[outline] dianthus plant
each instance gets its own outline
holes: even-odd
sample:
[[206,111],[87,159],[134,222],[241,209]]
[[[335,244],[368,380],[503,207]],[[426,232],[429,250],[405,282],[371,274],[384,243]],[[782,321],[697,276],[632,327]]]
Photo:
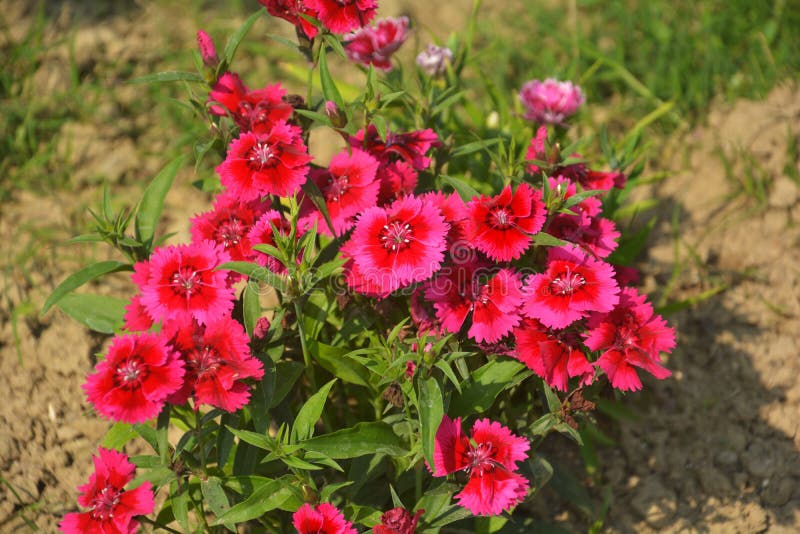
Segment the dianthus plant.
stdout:
[[[64,532],[132,532],[141,526],[173,532],[437,532],[448,524],[466,531],[492,532],[510,519],[524,531],[538,519],[527,505],[553,472],[540,444],[553,431],[579,441],[594,428],[593,398],[642,389],[644,376],[662,380],[670,375],[661,358],[674,347],[674,333],[635,286],[639,275],[630,265],[644,239],[622,235],[620,207],[639,179],[635,134],[615,149],[601,129],[602,163],[585,158],[593,144],[571,138],[570,123],[592,97],[572,83],[553,79],[518,81],[518,96],[504,95],[474,67],[471,40],[457,36],[422,49],[415,61],[399,60],[415,25],[406,17],[376,19],[377,0],[260,0],[265,7],[250,17],[219,54],[210,35],[198,31],[197,74],[174,72],[151,76],[156,81],[187,81],[192,108],[211,131],[196,146],[198,185],[210,195],[208,207],[184,222],[192,240],[181,244],[155,232],[168,191],[185,158],[171,162],[151,181],[137,207],[114,214],[109,192],[95,216],[96,231],[77,240],[110,242],[118,258],[90,265],[65,280],[47,301],[98,332],[114,335],[82,389],[87,406],[113,424],[95,459],[96,470],[60,526]],[[296,95],[280,80],[259,80],[233,68],[233,53],[258,17],[294,26],[310,84]],[[88,280],[128,271],[134,291],[125,300],[73,291]],[[152,452],[127,458],[122,447],[138,436]],[[338,142],[310,144],[327,129]],[[350,83],[337,82],[336,71],[348,70]]]

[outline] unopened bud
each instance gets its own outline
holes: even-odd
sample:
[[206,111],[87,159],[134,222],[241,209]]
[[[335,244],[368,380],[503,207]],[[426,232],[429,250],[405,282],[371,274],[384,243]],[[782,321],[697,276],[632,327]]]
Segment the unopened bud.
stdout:
[[331,101],[326,101],[324,107],[326,116],[328,117],[332,124],[336,128],[343,128],[347,123],[347,118],[343,111],[341,110],[335,102]]
[[199,49],[204,65],[210,68],[216,68],[219,62],[219,58],[216,51],[213,40],[208,33],[201,29],[197,33],[197,41]]

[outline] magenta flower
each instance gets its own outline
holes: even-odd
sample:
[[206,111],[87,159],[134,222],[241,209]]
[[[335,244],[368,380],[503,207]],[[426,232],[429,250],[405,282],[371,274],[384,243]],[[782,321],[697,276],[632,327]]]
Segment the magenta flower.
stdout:
[[258,201],[240,202],[239,199],[226,191],[216,197],[212,210],[198,215],[190,219],[192,242],[212,241],[223,247],[229,254],[233,261],[247,261],[253,258],[252,246],[248,234],[257,219],[265,212],[267,204]]
[[469,480],[463,490],[455,496],[460,505],[468,509],[475,515],[498,515],[510,509],[527,497],[529,482],[516,472],[518,462],[527,458],[527,452],[530,446],[527,439],[516,436],[507,428],[496,422],[492,422],[487,419],[478,420],[473,424],[471,437],[462,434],[460,417],[454,420],[445,415],[437,431],[435,442],[433,476],[444,476],[461,470],[468,474]]
[[407,39],[409,21],[407,17],[380,19],[374,26],[362,28],[354,32],[344,36],[345,45],[344,46],[348,59],[366,66],[372,65],[376,68],[386,71],[392,70],[391,57]]
[[437,147],[441,144],[436,133],[432,129],[428,129],[402,133],[388,132],[383,140],[375,126],[371,124],[365,129],[359,130],[356,135],[349,138],[349,142],[352,147],[365,150],[374,156],[382,163],[386,163],[402,159],[416,170],[424,170],[430,167],[431,159],[425,155],[433,147]]
[[594,368],[588,361],[580,346],[580,341],[576,334],[570,331],[550,329],[533,319],[526,319],[514,332],[517,348],[513,356],[524,363],[550,386],[566,392],[569,378],[580,377],[579,385],[587,385],[593,381],[594,373]]
[[201,29],[197,33],[197,40],[198,46],[202,60],[205,66],[215,68],[219,62],[219,58],[216,51],[213,40],[208,33]]
[[608,313],[591,315],[587,321],[588,332],[585,336],[585,345],[595,352],[602,349],[603,353],[596,363],[607,375],[612,386],[623,391],[634,391],[642,389],[642,385],[635,368],[638,367],[650,373],[658,379],[665,379],[672,373],[661,364],[660,352],[670,352],[675,345],[675,334],[660,315],[654,314],[653,308],[644,295],[639,295],[636,289],[628,287],[622,290],[618,305]]
[[193,318],[203,324],[229,313],[233,307],[234,294],[227,284],[227,271],[216,270],[220,264],[229,261],[230,255],[219,245],[210,241],[203,241],[187,245],[181,245],[157,248],[150,258],[147,276],[134,276],[134,282],[138,284],[142,292],[141,303],[153,320],[182,320]]
[[432,44],[428,44],[426,49],[420,52],[416,58],[416,63],[424,72],[430,76],[437,76],[442,74],[447,70],[447,65],[451,63],[453,59],[453,53],[448,47],[440,47]]
[[[259,218],[250,230],[247,236],[250,243],[254,246],[260,244],[276,245],[274,237],[273,228],[278,230],[280,235],[288,235],[290,228],[290,223],[276,210],[269,210]],[[253,254],[257,263],[280,275],[286,272],[286,266],[281,263],[278,259],[271,255],[254,250]]]
[[527,282],[524,311],[527,316],[538,320],[546,326],[557,329],[564,328],[592,311],[605,312],[610,311],[619,301],[619,288],[614,277],[613,268],[608,264],[591,257],[576,247],[559,247],[549,249],[547,268],[545,272],[531,276]]
[[327,502],[323,502],[313,507],[308,503],[303,504],[293,515],[293,525],[298,534],[357,534],[357,530],[353,528],[352,523],[346,520],[342,512]]
[[[528,148],[526,152],[526,160],[531,161],[535,160],[540,161],[547,161],[546,145],[546,141],[548,137],[548,132],[546,126],[540,126],[537,130],[536,134],[531,140]],[[533,174],[537,173],[541,170],[539,166],[531,162],[526,168],[527,172]]]
[[278,84],[269,85],[262,89],[251,90],[246,87],[237,74],[225,72],[215,84],[209,94],[209,110],[212,114],[220,116],[230,115],[236,124],[242,132],[249,131],[260,133],[269,131],[275,123],[290,119],[294,108],[283,100],[287,92]]
[[97,456],[93,457],[95,471],[90,477],[88,483],[78,488],[81,493],[78,499],[78,504],[89,509],[85,512],[66,514],[59,526],[60,530],[66,534],[133,534],[140,524],[133,517],[152,513],[155,506],[154,498],[150,482],[146,481],[136,488],[126,491],[123,487],[134,479],[135,467],[123,453],[100,447]]
[[317,27],[299,15],[305,15],[315,17],[316,11],[304,5],[304,0],[258,0],[271,15],[284,19],[294,25],[304,33],[308,39],[313,39],[317,33]]
[[342,34],[358,29],[366,25],[374,18],[378,5],[377,0],[304,0],[305,7],[316,11],[319,21],[333,33]]
[[129,423],[141,423],[158,415],[165,404],[168,397],[178,391],[183,382],[184,371],[183,364],[173,350],[167,346],[165,339],[161,335],[146,333],[116,336],[110,346],[106,358],[98,363],[93,374],[87,375],[87,381],[83,386],[87,399],[101,415],[111,420]]
[[599,258],[606,258],[618,247],[616,240],[620,235],[613,221],[600,217],[592,217],[584,213],[573,215],[565,213],[559,213],[553,219],[548,227],[548,231],[551,235],[578,245]]
[[527,81],[522,87],[519,98],[525,109],[524,118],[547,124],[562,124],[565,119],[574,114],[585,101],[585,96],[580,88],[568,81],[562,82],[549,78],[543,82],[538,80]]

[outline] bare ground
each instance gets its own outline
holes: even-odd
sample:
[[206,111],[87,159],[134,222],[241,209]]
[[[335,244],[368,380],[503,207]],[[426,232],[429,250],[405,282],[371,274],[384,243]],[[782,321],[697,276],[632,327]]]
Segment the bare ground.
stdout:
[[[670,318],[679,331],[679,346],[669,360],[675,379],[647,382],[644,393],[630,396],[628,406],[641,416],[616,428],[618,446],[601,449],[604,482],[614,490],[606,525],[617,532],[795,532],[800,530],[800,434],[800,362],[798,355],[800,212],[797,187],[786,168],[787,131],[800,137],[800,91],[785,87],[776,89],[765,101],[715,106],[705,125],[679,141],[680,147],[692,146],[686,158],[683,149],[667,150],[661,164],[675,172],[656,188],[663,215],[642,270],[650,274],[644,286],[652,290],[669,285],[676,256],[671,215],[678,214],[680,272],[674,277],[674,299],[692,296],[725,284],[726,290]],[[92,112],[62,126],[54,160],[73,169],[68,188],[44,193],[18,190],[0,212],[0,241],[4,258],[0,312],[0,392],[7,392],[0,406],[0,473],[10,486],[0,486],[0,532],[24,531],[30,519],[44,532],[54,531],[61,514],[73,509],[77,485],[83,483],[90,469],[90,457],[109,425],[90,414],[79,388],[106,340],[88,333],[58,311],[38,317],[43,300],[62,278],[88,261],[108,258],[104,247],[54,245],[85,228],[84,208],[99,202],[98,177],[111,181],[117,196],[137,195],[142,183],[166,161],[162,155],[175,133],[165,130],[157,115],[130,115],[141,89],[119,83],[123,77],[170,68],[162,62],[163,50],[190,46],[198,20],[184,20],[165,29],[165,20],[180,20],[174,8],[147,3],[124,3],[122,8],[83,12],[80,3],[54,2],[56,21],[48,30],[53,43],[74,31],[74,58],[83,76],[96,79],[101,88]],[[169,229],[186,232],[186,217],[205,208],[209,199],[190,188],[191,172],[185,172],[168,198]],[[69,82],[63,43],[41,64],[33,82],[43,94]],[[738,194],[746,174],[763,177],[767,185],[764,205]],[[427,20],[447,20],[459,28],[469,2],[451,2]],[[384,2],[383,14],[418,13],[423,2]],[[31,14],[17,2],[0,2],[7,20],[26,20]],[[130,289],[124,275],[93,290],[121,295]],[[560,509],[542,511],[544,519],[559,522]],[[727,173],[718,151],[736,161]]]

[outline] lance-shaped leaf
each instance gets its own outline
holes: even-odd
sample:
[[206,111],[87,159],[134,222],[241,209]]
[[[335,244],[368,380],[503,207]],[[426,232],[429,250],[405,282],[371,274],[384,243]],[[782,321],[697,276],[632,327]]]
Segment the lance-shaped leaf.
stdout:
[[125,311],[124,307],[129,303],[125,300],[103,295],[87,294],[68,294],[58,301],[57,306],[73,319],[83,324],[92,330],[100,333],[111,334],[122,327]]
[[135,220],[135,232],[136,240],[144,244],[149,252],[152,245],[156,227],[160,218],[166,195],[170,188],[179,169],[184,165],[185,156],[180,156],[165,166],[153,179],[145,191],[138,208]]
[[321,416],[329,393],[336,380],[335,378],[322,387],[306,401],[296,417],[292,429],[292,436],[293,440],[303,440],[312,436],[314,432],[314,426]]
[[88,282],[105,274],[126,270],[133,270],[129,264],[116,261],[103,261],[88,266],[72,274],[59,284],[47,300],[42,308],[41,315],[45,314],[52,306],[69,293]]
[[333,459],[348,459],[370,454],[381,453],[394,456],[404,455],[408,452],[403,446],[401,439],[392,430],[388,424],[381,422],[366,422],[357,424],[353,427],[301,441],[300,445],[305,449],[323,454]]

